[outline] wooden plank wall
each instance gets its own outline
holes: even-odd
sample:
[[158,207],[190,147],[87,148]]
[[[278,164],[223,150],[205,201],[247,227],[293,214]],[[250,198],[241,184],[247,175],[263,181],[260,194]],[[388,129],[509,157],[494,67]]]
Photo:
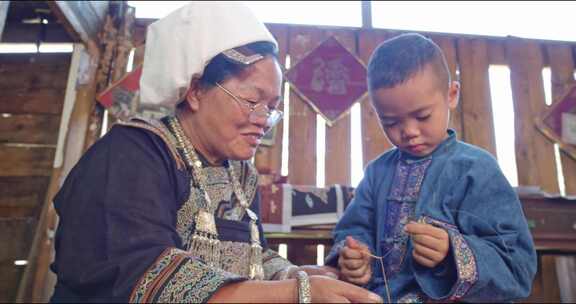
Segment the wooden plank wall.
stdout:
[[[546,109],[541,68],[550,66],[552,73],[553,96],[558,99],[573,82],[575,43],[550,42],[516,38],[505,38],[423,33],[437,43],[444,51],[452,77],[461,83],[459,106],[451,115],[451,127],[457,131],[460,139],[483,148],[496,156],[496,147],[492,100],[488,70],[490,65],[507,65],[512,73],[510,77],[515,115],[516,159],[520,185],[541,187],[545,191],[557,193],[559,189],[553,143],[546,138],[535,128],[534,118]],[[334,36],[366,64],[376,46],[385,40],[398,35],[402,31],[356,29],[273,24],[269,26],[279,40],[281,53],[290,55],[292,66],[330,35]],[[316,116],[313,110],[292,90],[290,96],[290,116],[289,145],[289,172],[288,179],[290,183],[315,185],[316,181]],[[333,127],[326,126],[326,184],[350,182],[350,148],[349,139],[356,134],[350,134],[350,117],[346,116]],[[362,146],[364,165],[391,146],[381,130],[369,100],[361,100]],[[282,141],[277,138],[275,147],[263,147],[259,153],[268,155],[266,160],[262,155],[256,158],[256,164],[262,173],[278,173],[281,167],[280,154]],[[576,160],[561,152],[561,160],[567,194],[576,194]],[[268,151],[277,153],[272,162]]]
[[13,301],[23,267],[14,266],[14,260],[27,260],[29,247],[50,180],[59,128],[61,110],[63,103],[70,60],[70,54],[41,54],[3,54],[0,58],[0,119],[0,182],[0,243],[7,246],[0,246],[0,267],[1,279],[0,302],[8,302]]

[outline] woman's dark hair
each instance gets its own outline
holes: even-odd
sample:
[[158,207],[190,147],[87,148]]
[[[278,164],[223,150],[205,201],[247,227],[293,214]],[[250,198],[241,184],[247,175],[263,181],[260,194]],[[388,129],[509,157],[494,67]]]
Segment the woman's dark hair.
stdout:
[[[244,70],[250,66],[232,60],[222,54],[218,54],[207,65],[202,76],[199,80],[199,84],[201,88],[206,89],[213,87],[217,83],[221,82],[227,78],[239,75]],[[273,43],[266,41],[260,41],[245,45],[240,48],[243,53],[249,53],[249,55],[258,54],[265,56],[269,55],[273,57],[277,60],[277,48]]]

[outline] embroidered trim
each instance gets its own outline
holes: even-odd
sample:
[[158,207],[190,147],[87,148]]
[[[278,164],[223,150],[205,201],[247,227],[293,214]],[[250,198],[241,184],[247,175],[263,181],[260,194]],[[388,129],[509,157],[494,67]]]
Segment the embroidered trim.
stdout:
[[196,303],[205,302],[220,287],[226,283],[232,281],[242,280],[242,278],[234,274],[209,267],[190,256],[187,252],[176,248],[168,248],[158,257],[156,261],[144,274],[135,286],[130,298],[130,302],[187,302]]
[[407,244],[410,236],[403,230],[410,218],[414,217],[415,211],[415,204],[418,199],[426,171],[433,159],[429,158],[415,162],[408,162],[404,160],[400,160],[397,165],[393,182],[388,199],[384,231],[385,235],[381,244],[382,252],[385,257],[384,262],[384,267],[388,276],[392,277],[400,271],[407,253]]
[[275,278],[276,274],[282,271],[287,270],[294,265],[274,251],[268,248],[263,254],[262,262],[264,271],[264,276],[265,280],[271,280]]
[[183,160],[180,156],[176,149],[176,140],[170,132],[164,125],[164,124],[157,120],[153,120],[138,118],[138,120],[142,120],[142,122],[137,121],[133,120],[129,121],[119,121],[115,124],[131,127],[143,129],[147,130],[157,135],[164,141],[177,165],[177,169],[181,170],[185,168],[185,164]]
[[426,223],[443,228],[448,232],[453,250],[455,262],[457,267],[458,279],[453,290],[452,294],[449,298],[450,301],[456,301],[462,298],[478,280],[478,274],[475,257],[473,251],[455,225],[447,223],[425,216],[422,218]]
[[409,163],[404,160],[399,161],[396,170],[394,179],[388,199],[398,201],[416,202],[419,196],[420,189],[422,185],[425,175],[425,173],[430,164],[433,159],[429,158],[416,162],[411,162]]

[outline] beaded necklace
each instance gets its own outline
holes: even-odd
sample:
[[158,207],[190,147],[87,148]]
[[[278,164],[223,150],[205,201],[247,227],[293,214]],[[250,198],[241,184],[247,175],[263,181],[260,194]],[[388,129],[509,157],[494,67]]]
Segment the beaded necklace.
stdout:
[[[192,239],[190,250],[193,253],[204,258],[209,265],[221,268],[222,267],[220,258],[221,248],[212,208],[214,207],[207,190],[206,174],[202,164],[193,146],[184,132],[179,121],[176,117],[169,117],[168,122],[176,138],[178,149],[181,150],[186,162],[193,177],[198,183],[200,190],[205,201],[203,206],[201,206],[195,215],[195,229]],[[247,275],[252,279],[263,279],[262,254],[262,248],[260,243],[259,232],[257,224],[258,216],[251,210],[244,191],[237,176],[232,164],[228,160],[226,166],[232,185],[234,194],[238,200],[242,210],[244,210],[250,219],[250,231],[251,237],[249,274]]]

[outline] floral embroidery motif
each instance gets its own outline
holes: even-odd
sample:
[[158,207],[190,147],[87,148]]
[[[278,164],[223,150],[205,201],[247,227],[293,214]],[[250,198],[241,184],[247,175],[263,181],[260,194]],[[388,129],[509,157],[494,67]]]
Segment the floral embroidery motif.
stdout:
[[242,279],[241,277],[227,272],[209,267],[192,257],[187,252],[175,248],[171,248],[164,251],[153,265],[147,271],[137,284],[130,298],[130,302],[188,302],[197,303],[204,302],[221,286],[227,282]]
[[478,279],[478,274],[475,257],[472,250],[462,235],[454,225],[433,219],[429,217],[423,217],[424,221],[429,224],[446,229],[449,235],[451,244],[452,247],[457,268],[458,279],[455,285],[455,288],[449,300],[456,301],[465,296],[466,294]]
[[415,207],[426,171],[431,162],[431,157],[417,162],[409,162],[405,160],[401,160],[397,166],[393,182],[388,199],[385,226],[384,228],[385,234],[382,244],[382,250],[384,258],[384,265],[387,275],[391,277],[400,271],[402,265],[406,254],[407,243],[409,238],[408,234],[404,232],[404,226],[408,223],[409,219],[414,217]]

